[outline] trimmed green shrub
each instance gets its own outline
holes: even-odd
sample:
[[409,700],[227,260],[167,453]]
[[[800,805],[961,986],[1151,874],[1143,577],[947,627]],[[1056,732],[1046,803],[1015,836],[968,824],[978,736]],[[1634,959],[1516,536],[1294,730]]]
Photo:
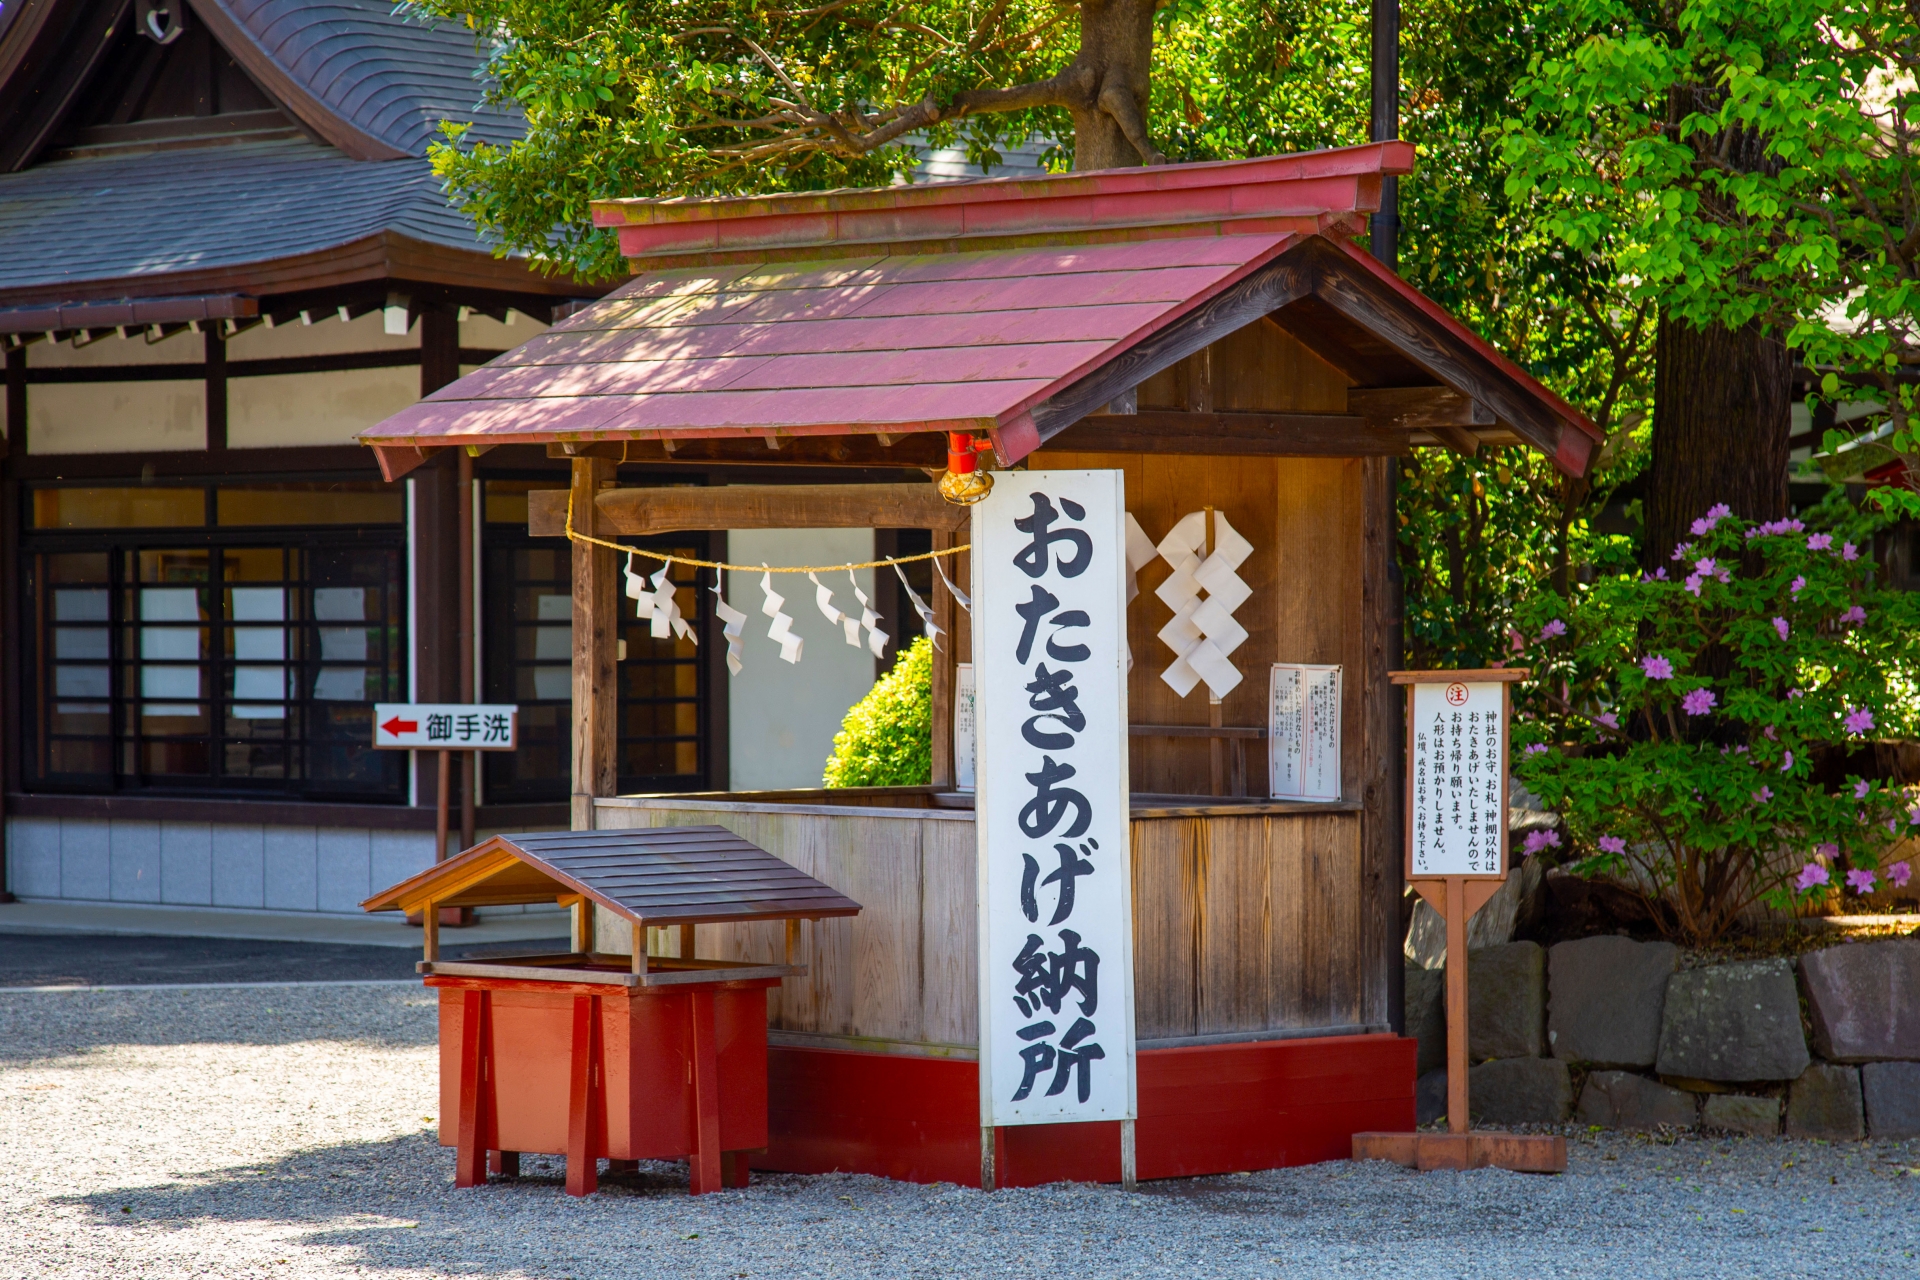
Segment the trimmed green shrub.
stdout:
[[824,785],[830,788],[873,786],[925,785],[931,781],[931,674],[933,646],[924,636],[897,658],[894,667],[849,711],[834,741],[834,752],[825,765]]

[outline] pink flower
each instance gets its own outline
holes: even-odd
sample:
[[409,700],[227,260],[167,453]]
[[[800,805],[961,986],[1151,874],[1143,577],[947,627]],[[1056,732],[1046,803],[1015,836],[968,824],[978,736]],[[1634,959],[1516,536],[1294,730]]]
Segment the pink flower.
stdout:
[[1710,507],[1706,519],[1716,522],[1720,519],[1728,517],[1732,514],[1730,504],[1720,503]]
[[1523,636],[1515,629],[1510,628],[1508,633],[1511,649],[1515,652],[1523,652],[1525,648],[1525,642]]
[[1779,771],[1783,773],[1789,773],[1793,767],[1794,757],[1792,752],[1789,750],[1784,753],[1784,758]]
[[1692,544],[1683,543],[1677,545],[1670,559],[1673,561],[1680,561],[1685,559],[1691,554],[1692,548]]
[[1772,619],[1772,623],[1780,639],[1784,641],[1789,638],[1790,626],[1786,618],[1777,616]]
[[1789,689],[1788,695],[1789,699],[1798,699],[1804,696],[1803,690],[1795,689]]
[[1563,636],[1568,632],[1564,621],[1556,618],[1545,624],[1541,630],[1539,638],[1543,640]]
[[1854,543],[1847,542],[1843,544],[1842,556],[1844,561],[1854,561],[1858,559],[1859,555],[1858,549]]
[[1655,654],[1643,657],[1640,662],[1644,673],[1648,679],[1663,680],[1673,678],[1673,669],[1670,660],[1664,656]]
[[1850,711],[1843,721],[1843,726],[1849,734],[1857,736],[1863,735],[1875,727],[1874,717],[1869,709],[1858,708]]
[[1763,735],[1769,740],[1777,740],[1777,734],[1775,728],[1770,725],[1763,728]]
[[1611,836],[1600,837],[1597,843],[1599,848],[1605,853],[1617,855],[1624,853],[1626,843],[1623,838]]
[[1535,743],[1526,746],[1523,751],[1523,756],[1530,757],[1535,755],[1547,753],[1549,751],[1549,747],[1543,744]]
[[1530,857],[1549,847],[1558,847],[1561,842],[1558,832],[1550,830],[1536,830],[1529,833],[1524,842],[1524,856]]
[[1668,578],[1667,569],[1664,566],[1657,569],[1655,573],[1655,579],[1665,582]]
[[1716,705],[1717,696],[1710,690],[1702,688],[1693,690],[1686,694],[1682,702],[1683,709],[1687,715],[1702,715],[1707,713]]
[[1807,586],[1807,581],[1803,575],[1795,577],[1790,585],[1790,593],[1795,596]]
[[1832,859],[1838,857],[1840,850],[1836,842],[1823,842],[1815,846],[1816,856],[1822,859]]
[[1896,888],[1905,888],[1911,876],[1911,868],[1907,861],[1903,860],[1894,863],[1886,868],[1887,878]]
[[1717,567],[1715,560],[1710,557],[1705,557],[1695,562],[1694,568],[1701,575],[1713,575]]
[[1752,797],[1755,803],[1765,803],[1771,800],[1773,797],[1770,787],[1763,785],[1760,789],[1752,793]]
[[1852,869],[1847,872],[1846,879],[1848,886],[1855,892],[1862,895],[1871,893],[1875,886],[1876,877],[1872,871],[1861,869]]
[[1690,532],[1697,537],[1709,532],[1714,526],[1704,518],[1695,520],[1690,527]]
[[1611,712],[1603,712],[1595,717],[1596,722],[1603,725],[1612,730],[1618,731],[1619,727],[1617,715]]
[[1920,808],[1909,809],[1909,819],[1910,825],[1920,826]]
[[1831,547],[1831,535],[1822,533],[1809,536],[1806,541],[1807,550],[1823,550]]
[[1687,576],[1684,583],[1685,589],[1697,597],[1701,594],[1702,578],[1696,574]]
[[1831,879],[1826,868],[1815,862],[1808,862],[1803,868],[1794,882],[1798,889],[1805,891],[1817,885],[1827,885]]
[[1859,799],[1865,798],[1869,793],[1871,789],[1870,784],[1866,781],[1862,780],[1856,782],[1854,789],[1854,798]]
[[1842,614],[1839,620],[1844,623],[1853,624],[1865,623],[1867,615],[1863,608],[1859,605],[1855,605]]

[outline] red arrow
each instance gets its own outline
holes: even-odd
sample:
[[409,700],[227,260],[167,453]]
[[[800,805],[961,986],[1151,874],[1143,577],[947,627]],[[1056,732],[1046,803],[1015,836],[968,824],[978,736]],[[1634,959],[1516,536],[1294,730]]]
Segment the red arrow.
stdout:
[[379,727],[391,736],[399,736],[404,733],[418,732],[418,721],[403,721],[396,715]]

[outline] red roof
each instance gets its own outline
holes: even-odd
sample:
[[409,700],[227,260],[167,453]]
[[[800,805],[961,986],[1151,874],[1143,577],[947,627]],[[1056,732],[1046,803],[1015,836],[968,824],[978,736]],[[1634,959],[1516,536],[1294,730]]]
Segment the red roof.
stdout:
[[[1593,428],[1414,290],[1347,247],[1345,236],[1377,202],[1380,176],[1410,168],[1411,147],[1394,143],[1298,156],[1045,177],[725,200],[612,201],[595,205],[596,222],[620,228],[622,246],[643,274],[600,302],[365,433],[391,476],[417,465],[424,449],[453,445],[967,430],[991,432],[1004,464],[1038,447],[1050,402],[1151,337],[1224,295],[1245,294],[1297,256],[1289,301],[1324,277],[1348,277],[1359,290],[1402,295],[1386,303],[1416,329],[1445,334],[1439,345],[1513,392],[1502,414],[1530,439],[1582,470]],[[1585,434],[1569,454],[1562,428]]]

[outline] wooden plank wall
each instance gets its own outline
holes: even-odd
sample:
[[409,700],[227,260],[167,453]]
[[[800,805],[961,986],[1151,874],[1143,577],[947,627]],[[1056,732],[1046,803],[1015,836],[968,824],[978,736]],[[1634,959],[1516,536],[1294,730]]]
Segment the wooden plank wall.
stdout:
[[[1146,1040],[1334,1028],[1385,1021],[1365,1014],[1360,814],[1136,819],[1133,829],[1137,1036]],[[966,1055],[976,1044],[975,830],[971,815],[877,810],[849,812],[755,804],[692,805],[681,799],[627,799],[600,802],[595,812],[599,828],[719,823],[863,903],[860,917],[804,924],[798,958],[811,972],[770,997],[770,1028],[825,1045]],[[772,961],[783,953],[784,927],[758,924],[701,927],[700,954],[729,959]]]

